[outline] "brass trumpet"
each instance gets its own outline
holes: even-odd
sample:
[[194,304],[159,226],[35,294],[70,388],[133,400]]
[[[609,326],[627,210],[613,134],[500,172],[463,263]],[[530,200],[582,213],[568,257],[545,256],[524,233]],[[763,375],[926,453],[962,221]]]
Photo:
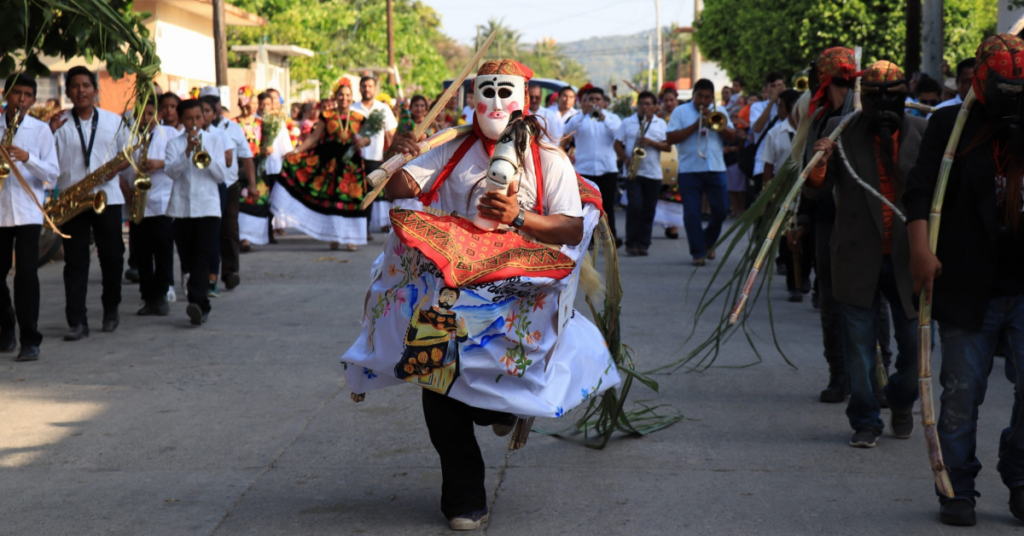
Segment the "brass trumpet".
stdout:
[[[13,139],[21,120],[21,108],[19,107],[15,112],[15,116],[12,122],[8,125],[0,142],[4,147],[9,148],[13,145]],[[12,169],[5,159],[0,159],[0,190],[2,190],[5,180],[12,174]]]
[[193,154],[191,160],[194,166],[198,169],[202,170],[207,168],[211,162],[211,158],[208,152],[205,151],[202,141],[202,134],[197,132],[199,128],[195,127],[193,129],[194,136],[191,138],[198,141],[199,147]]
[[724,112],[716,110],[714,103],[712,103],[711,113],[707,115],[707,109],[702,105],[700,109],[700,116],[698,128],[698,157],[706,159],[707,157],[706,153],[709,142],[709,134],[704,134],[704,152],[700,148],[700,134],[705,126],[705,116],[707,116],[706,127],[712,131],[719,132],[723,130],[728,124],[728,118]]
[[797,91],[802,93],[807,91],[810,89],[809,74],[806,70],[798,73],[794,76],[793,83],[793,88]]

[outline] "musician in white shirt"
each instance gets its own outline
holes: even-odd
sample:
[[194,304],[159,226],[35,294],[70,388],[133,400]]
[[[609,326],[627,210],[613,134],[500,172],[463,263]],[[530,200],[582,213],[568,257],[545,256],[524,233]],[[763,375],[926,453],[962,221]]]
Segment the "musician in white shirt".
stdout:
[[0,273],[8,274],[12,265],[12,251],[17,261],[14,283],[15,293],[13,307],[5,276],[0,287],[0,352],[12,352],[16,346],[15,333],[16,323],[20,330],[21,349],[16,361],[30,361],[38,359],[42,336],[37,328],[40,298],[37,264],[39,256],[39,242],[43,219],[39,206],[44,200],[44,187],[55,183],[59,170],[52,133],[46,124],[26,114],[35,101],[36,81],[25,74],[14,74],[6,79],[4,93],[7,103],[7,109],[0,119],[0,140],[6,140],[10,128],[14,133],[7,151],[30,191],[26,190],[12,168],[0,191]]
[[546,139],[550,143],[557,146],[561,141],[563,126],[564,126],[557,114],[542,106],[542,89],[539,85],[533,84],[528,88],[529,96],[529,106],[530,114],[542,119],[541,123],[545,128],[547,135]]
[[[217,156],[226,154],[221,137],[202,130],[203,120],[203,109],[197,100],[182,101],[178,108],[179,118],[184,127],[185,134],[168,141],[166,152],[165,169],[173,182],[166,214],[174,219],[174,234],[182,264],[193,277],[188,277],[187,290],[189,304],[185,311],[193,325],[200,325],[206,321],[210,310],[209,287],[206,279],[201,275],[209,273],[209,255],[216,242],[221,211],[219,185],[223,184],[227,174],[226,159]],[[211,156],[209,165],[204,170],[194,166],[193,159],[199,149],[205,151]]]
[[657,109],[657,97],[649,91],[639,93],[637,101],[637,113],[623,121],[615,136],[614,148],[617,155],[623,163],[623,177],[627,179],[635,147],[639,144],[647,153],[640,163],[634,179],[626,181],[626,194],[628,199],[625,242],[627,254],[646,256],[651,243],[651,237],[656,207],[662,184],[661,151],[670,151],[671,147],[665,141],[667,124],[663,119],[654,114]]
[[217,264],[211,264],[212,275],[215,281],[218,267],[226,289],[231,290],[240,284],[240,243],[238,217],[242,184],[255,186],[255,169],[252,152],[245,134],[241,127],[235,122],[225,117],[216,88],[208,86],[201,91],[206,91],[207,95],[200,98],[214,107],[214,116],[210,127],[224,133],[225,147],[231,149],[233,156],[224,185],[221,189],[223,197],[219,241],[214,248]]
[[[76,341],[89,334],[86,301],[90,259],[90,230],[97,248],[102,275],[103,332],[113,332],[119,325],[118,309],[121,299],[121,273],[124,262],[124,246],[121,227],[123,196],[119,181],[110,180],[130,164],[126,161],[109,175],[107,182],[93,190],[106,192],[106,209],[99,215],[90,210],[73,218],[62,226],[62,231],[71,237],[63,240],[65,258],[64,277],[66,300],[66,319],[71,329],[63,338],[68,341]],[[100,109],[94,103],[98,87],[94,73],[83,67],[73,67],[66,75],[66,94],[74,106],[55,120],[51,120],[51,128],[56,127],[55,140],[60,168],[58,187],[63,191],[82,180],[88,175],[116,157],[124,148],[129,131],[119,115]]]
[[154,100],[145,106],[141,126],[146,136],[146,159],[142,159],[142,147],[133,154],[137,167],[128,167],[122,174],[125,183],[132,188],[133,196],[140,193],[134,189],[134,183],[140,176],[140,171],[151,179],[151,187],[148,192],[143,219],[139,224],[132,224],[136,234],[132,247],[139,277],[141,295],[144,305],[136,313],[143,316],[150,315],[166,316],[169,312],[167,297],[169,287],[173,282],[173,223],[166,213],[173,182],[164,169],[167,143],[173,137],[156,123],[156,104]]
[[581,113],[574,115],[566,122],[563,132],[563,138],[574,134],[576,147],[575,169],[584,177],[595,183],[601,191],[603,207],[613,234],[616,238],[616,245],[621,246],[622,240],[618,237],[614,213],[617,192],[618,172],[614,147],[615,135],[622,121],[616,114],[602,109],[604,94],[603,89],[595,87],[589,90],[583,103]]

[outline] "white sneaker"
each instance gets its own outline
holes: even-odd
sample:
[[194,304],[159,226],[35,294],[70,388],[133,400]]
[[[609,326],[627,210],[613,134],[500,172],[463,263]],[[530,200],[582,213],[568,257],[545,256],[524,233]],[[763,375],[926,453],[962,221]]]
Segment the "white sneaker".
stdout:
[[187,273],[183,273],[182,276],[182,284],[183,292],[186,296],[187,295],[188,289],[188,284],[189,274]]
[[168,303],[172,303],[176,302],[176,293],[174,288],[173,287],[169,287],[167,292],[166,299]]
[[489,512],[476,511],[456,516],[449,520],[449,525],[451,530],[460,531],[474,530],[478,529],[489,520]]

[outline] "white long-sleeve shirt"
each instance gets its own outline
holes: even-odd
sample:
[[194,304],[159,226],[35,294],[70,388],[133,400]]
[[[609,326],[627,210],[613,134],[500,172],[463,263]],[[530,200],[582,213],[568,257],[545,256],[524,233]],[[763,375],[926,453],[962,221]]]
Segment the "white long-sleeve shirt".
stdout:
[[[48,125],[27,114],[19,124],[13,139],[13,145],[29,153],[28,162],[15,162],[15,166],[21,173],[36,199],[42,205],[44,198],[44,188],[51,187],[55,184],[60,171],[53,136]],[[28,193],[24,189],[12,171],[0,193],[0,227],[43,224],[42,214]],[[0,140],[7,133],[7,116],[5,112],[0,119]]]
[[545,127],[548,134],[548,141],[553,144],[558,145],[561,139],[564,126],[563,122],[556,112],[552,112],[546,108],[541,107],[533,114],[537,117],[543,119],[542,123]]
[[[146,207],[144,214],[145,218],[165,215],[173,186],[173,180],[166,174],[167,158],[166,149],[171,137],[165,127],[157,126],[152,132],[152,138],[149,143],[147,155],[147,160],[163,160],[165,167],[154,171],[149,174],[152,186],[148,193]],[[138,178],[138,174],[134,166],[130,166],[122,172],[122,176],[128,185],[134,189],[134,181]],[[141,148],[136,150],[133,156],[136,162],[140,162]]]
[[211,125],[211,130],[216,129],[223,134],[222,140],[225,140],[225,150],[233,150],[232,162],[224,182],[226,186],[230,187],[238,181],[241,171],[238,161],[241,158],[248,158],[252,160],[253,156],[244,132],[238,124],[229,119],[222,118],[218,125]]
[[[95,107],[91,118],[80,120],[81,138],[74,120],[73,110],[64,111],[67,120],[54,134],[60,170],[58,181],[58,186],[62,191],[79,182],[90,173],[114,158],[124,147],[129,132],[127,126],[123,124],[121,116]],[[105,191],[108,206],[124,204],[124,198],[117,180],[110,180],[92,191]],[[87,163],[85,155],[92,138],[93,117],[97,117],[97,125],[93,150]]]
[[173,181],[170,197],[166,212],[167,216],[180,218],[221,217],[218,185],[224,182],[227,173],[225,161],[223,157],[224,147],[220,137],[203,133],[203,148],[211,155],[211,164],[205,169],[200,170],[193,165],[191,156],[186,153],[189,135],[182,135],[170,140],[167,145],[165,163],[165,170]]
[[565,125],[563,135],[575,134],[576,152],[575,170],[581,174],[588,176],[597,176],[609,173],[617,172],[616,161],[616,154],[613,146],[616,133],[623,120],[612,112],[604,111],[604,121],[594,120],[589,114],[578,114],[571,117]]

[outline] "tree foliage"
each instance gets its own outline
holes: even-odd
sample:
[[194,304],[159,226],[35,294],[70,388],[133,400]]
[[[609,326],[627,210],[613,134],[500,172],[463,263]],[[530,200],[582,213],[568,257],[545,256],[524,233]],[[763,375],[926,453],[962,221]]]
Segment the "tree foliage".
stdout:
[[[793,0],[782,3],[771,0],[707,0],[704,11],[696,24],[696,39],[706,57],[720,63],[732,76],[741,75],[749,81],[760,81],[769,71],[778,70],[789,76],[807,67],[820,51],[831,46],[862,46],[864,65],[879,59],[887,59],[902,65],[904,60],[906,31],[905,4],[902,0]],[[998,9],[995,0],[944,0],[944,59],[951,64],[972,55],[984,37],[994,32]]]
[[553,38],[543,38],[535,43],[532,47],[522,44],[522,33],[506,25],[502,19],[491,18],[486,25],[479,25],[477,29],[479,34],[475,46],[481,46],[493,31],[498,33],[484,57],[485,60],[514,59],[528,66],[537,78],[549,78],[561,80],[577,87],[586,83],[588,79],[587,71],[576,61],[565,55],[561,48]]
[[[317,55],[312,58],[294,58],[291,64],[292,79],[299,81],[310,79],[319,80],[322,87],[329,88],[344,73],[363,67],[383,67],[387,65],[386,0],[241,0],[234,3],[239,7],[259,14],[268,20],[268,26],[257,28],[232,28],[229,32],[229,44],[257,44],[263,41],[273,44],[292,44],[313,50]],[[449,69],[439,50],[442,46],[450,48],[451,40],[440,31],[440,16],[430,7],[416,0],[394,0],[395,55],[406,93],[423,91],[432,94],[440,91],[443,81],[449,74]],[[394,95],[394,89],[384,87]]]
[[153,55],[153,43],[148,39],[149,33],[142,22],[149,14],[132,12],[132,0],[9,0],[2,3],[4,27],[0,34],[0,77],[6,77],[12,73],[23,71],[36,76],[48,76],[49,70],[38,58],[42,56],[60,57],[68,60],[80,56],[106,62],[108,71],[112,77],[119,78],[127,73],[138,73],[144,69],[150,78],[160,62]]

